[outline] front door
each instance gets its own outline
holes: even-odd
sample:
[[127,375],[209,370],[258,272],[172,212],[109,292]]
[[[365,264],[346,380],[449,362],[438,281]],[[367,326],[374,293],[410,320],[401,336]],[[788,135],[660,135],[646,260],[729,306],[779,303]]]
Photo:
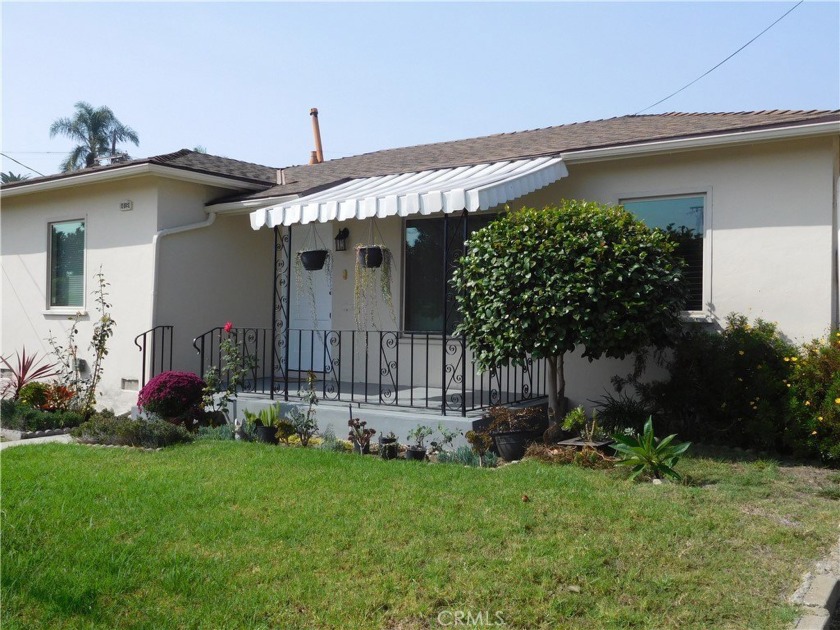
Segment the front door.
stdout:
[[[324,372],[325,362],[325,354],[324,331],[330,330],[332,326],[331,314],[332,310],[331,279],[327,276],[331,268],[328,262],[321,271],[308,271],[297,267],[297,252],[304,248],[311,249],[326,247],[332,256],[331,245],[333,241],[331,224],[314,223],[291,230],[292,274],[289,343],[289,370]],[[318,238],[314,238],[313,230]]]

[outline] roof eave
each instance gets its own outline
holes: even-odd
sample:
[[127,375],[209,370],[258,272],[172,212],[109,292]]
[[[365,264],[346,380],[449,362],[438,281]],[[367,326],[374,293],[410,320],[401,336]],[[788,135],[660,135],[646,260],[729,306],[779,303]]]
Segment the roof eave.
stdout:
[[243,190],[264,190],[269,184],[243,180],[238,178],[219,175],[213,175],[176,167],[147,163],[141,163],[120,168],[84,173],[59,179],[36,182],[29,184],[19,185],[12,188],[0,188],[0,198],[4,199],[24,195],[85,185],[139,177],[149,175],[230,189]]
[[646,155],[665,154],[690,150],[782,140],[836,135],[840,134],[840,121],[829,121],[824,122],[756,130],[742,130],[702,136],[644,142],[598,148],[566,151],[559,154],[566,163],[594,162]]

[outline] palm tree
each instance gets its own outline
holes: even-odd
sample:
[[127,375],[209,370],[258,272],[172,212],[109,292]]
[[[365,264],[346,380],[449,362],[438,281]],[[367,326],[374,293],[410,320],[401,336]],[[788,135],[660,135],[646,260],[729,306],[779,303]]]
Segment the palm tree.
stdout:
[[66,172],[96,166],[100,158],[115,155],[117,142],[129,141],[138,146],[139,140],[135,131],[121,123],[114,115],[111,109],[105,106],[95,108],[88,103],[81,101],[75,104],[76,112],[72,118],[60,118],[50,126],[50,138],[60,134],[80,143],[70,153],[61,165],[61,171]]
[[31,177],[27,174],[16,174],[10,171],[8,173],[0,172],[0,183],[5,184],[14,182],[23,181]]

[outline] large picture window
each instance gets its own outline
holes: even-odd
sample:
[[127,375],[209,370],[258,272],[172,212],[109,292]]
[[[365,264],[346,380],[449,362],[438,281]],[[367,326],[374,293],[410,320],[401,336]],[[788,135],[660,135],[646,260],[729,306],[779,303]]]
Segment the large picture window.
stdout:
[[441,332],[444,325],[444,315],[446,311],[446,332],[451,334],[459,320],[453,292],[449,286],[457,259],[464,253],[464,229],[466,220],[467,236],[484,227],[496,218],[495,214],[470,214],[466,216],[452,215],[446,219],[441,217],[405,220],[404,330],[414,332]]
[[84,277],[85,224],[84,219],[52,223],[49,226],[49,307],[84,307]]
[[699,311],[703,309],[704,227],[705,195],[688,195],[675,197],[662,197],[642,199],[626,199],[619,201],[622,205],[652,228],[660,228],[669,232],[677,243],[677,253],[686,260],[687,266],[685,274],[689,293],[687,311]]

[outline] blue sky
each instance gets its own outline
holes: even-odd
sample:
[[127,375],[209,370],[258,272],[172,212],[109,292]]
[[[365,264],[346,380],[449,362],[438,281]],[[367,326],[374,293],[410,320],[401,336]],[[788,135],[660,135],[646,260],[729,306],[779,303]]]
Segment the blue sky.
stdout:
[[[691,81],[733,52],[793,6],[795,2],[702,3],[684,2],[638,3],[267,3],[2,3],[2,151],[43,173],[54,173],[72,143],[62,138],[49,139],[48,128],[55,119],[72,114],[75,101],[110,106],[121,121],[139,132],[140,147],[128,146],[133,157],[146,156],[202,145],[211,153],[279,167],[307,162],[313,143],[308,109],[318,106],[326,159],[395,147],[529,129],[635,113]],[[698,83],[649,112],[840,108],[840,3],[808,0],[746,49]],[[3,157],[2,170],[23,173],[27,170]]]

